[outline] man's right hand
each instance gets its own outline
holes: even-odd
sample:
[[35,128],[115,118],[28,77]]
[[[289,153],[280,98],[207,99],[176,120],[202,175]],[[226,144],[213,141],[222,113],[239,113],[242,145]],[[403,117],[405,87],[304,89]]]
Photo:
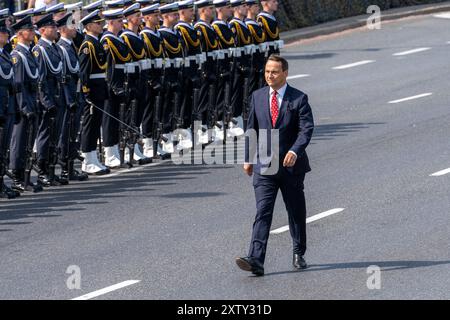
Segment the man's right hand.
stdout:
[[244,164],[243,168],[245,173],[249,176],[252,176],[253,174],[253,165],[251,164]]

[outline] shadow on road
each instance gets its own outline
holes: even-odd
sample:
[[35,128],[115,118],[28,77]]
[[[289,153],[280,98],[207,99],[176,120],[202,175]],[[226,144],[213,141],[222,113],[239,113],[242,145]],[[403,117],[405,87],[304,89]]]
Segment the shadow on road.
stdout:
[[450,260],[445,260],[441,261],[384,261],[362,262],[335,263],[325,264],[311,264],[308,269],[300,271],[293,270],[267,273],[266,272],[265,276],[273,276],[292,273],[299,273],[321,271],[339,270],[352,269],[366,269],[370,266],[376,266],[380,267],[381,271],[389,271],[409,269],[429,267],[441,265],[446,265],[450,264]]
[[317,125],[315,126],[312,141],[325,140],[331,140],[336,137],[348,135],[350,133],[354,133],[366,129],[370,128],[371,126],[385,124],[384,122],[373,122],[369,123],[338,123]]
[[[212,168],[233,168],[229,166],[218,166],[186,165],[176,166],[170,163],[165,163],[158,166],[146,167],[138,171],[124,172],[117,176],[97,178],[93,177],[85,182],[75,182],[67,186],[49,188],[44,192],[36,194],[29,193],[12,200],[0,202],[0,226],[9,225],[29,224],[33,222],[1,222],[1,221],[31,218],[40,218],[59,217],[66,212],[72,214],[103,204],[107,204],[109,199],[125,198],[134,197],[130,193],[135,191],[137,196],[141,198],[143,192],[145,197],[166,198],[185,198],[208,197],[221,195],[213,192],[201,193],[173,193],[167,192],[163,195],[154,191],[161,187],[175,185],[179,181],[194,179],[199,176],[209,174]],[[1,232],[14,231],[11,229],[0,229]]]

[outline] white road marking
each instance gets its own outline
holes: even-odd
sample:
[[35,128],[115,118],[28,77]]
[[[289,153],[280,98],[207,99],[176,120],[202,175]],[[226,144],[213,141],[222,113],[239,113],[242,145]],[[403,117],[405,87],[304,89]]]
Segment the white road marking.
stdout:
[[333,67],[334,70],[341,70],[350,68],[367,64],[375,62],[375,60],[365,60],[361,61],[349,64]]
[[422,94],[421,94],[413,96],[400,99],[391,101],[390,100],[389,104],[395,104],[403,102],[408,101],[425,97],[432,95],[432,93],[424,93]]
[[[306,219],[306,223],[311,223],[318,220],[329,216],[343,211],[346,209],[344,208],[335,208],[316,215],[310,217]],[[287,225],[270,231],[270,234],[280,234],[289,230],[289,225]]]
[[438,18],[446,19],[450,19],[450,12],[443,12],[445,13],[441,13],[433,15],[433,17]]
[[421,48],[418,48],[406,51],[395,53],[394,52],[393,56],[403,56],[407,55],[421,52],[431,50],[431,48],[429,47],[425,47]]
[[297,79],[300,78],[308,77],[311,75],[307,74],[297,74],[299,75],[295,75],[287,77],[287,80]]
[[70,300],[88,300],[113,291],[132,285],[137,283],[141,281],[139,280],[128,280],[123,282],[122,282],[93,292],[86,294],[76,298]]
[[429,176],[431,176],[435,177],[440,176],[442,176],[450,173],[450,168],[446,169],[445,169],[434,173]]

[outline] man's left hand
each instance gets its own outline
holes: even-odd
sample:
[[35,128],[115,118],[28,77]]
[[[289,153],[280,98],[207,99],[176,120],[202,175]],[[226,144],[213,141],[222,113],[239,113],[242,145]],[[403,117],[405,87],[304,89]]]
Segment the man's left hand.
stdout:
[[288,152],[285,157],[283,162],[283,166],[286,167],[292,167],[294,166],[297,159],[297,155],[292,152]]

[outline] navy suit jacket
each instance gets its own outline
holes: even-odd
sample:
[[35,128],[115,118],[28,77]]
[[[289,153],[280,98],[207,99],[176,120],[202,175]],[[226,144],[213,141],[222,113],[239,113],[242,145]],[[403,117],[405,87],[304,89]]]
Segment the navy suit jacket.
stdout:
[[[254,172],[261,174],[270,162],[277,161],[281,169],[285,156],[290,151],[297,153],[297,159],[294,166],[286,169],[290,174],[299,175],[311,171],[308,157],[306,152],[306,148],[310,141],[314,130],[314,124],[312,111],[308,101],[308,96],[303,92],[288,85],[286,89],[275,126],[273,128],[271,118],[269,102],[269,86],[256,90],[251,96],[250,109],[247,125],[247,135],[250,128],[256,131],[259,146],[261,138],[259,132],[260,129],[266,129],[268,145],[267,155],[261,154],[254,144],[249,143],[248,137],[245,152],[245,162],[254,163]],[[278,134],[279,144],[278,152],[272,152],[271,147],[275,142],[277,135],[272,132],[271,129],[278,129]]]

